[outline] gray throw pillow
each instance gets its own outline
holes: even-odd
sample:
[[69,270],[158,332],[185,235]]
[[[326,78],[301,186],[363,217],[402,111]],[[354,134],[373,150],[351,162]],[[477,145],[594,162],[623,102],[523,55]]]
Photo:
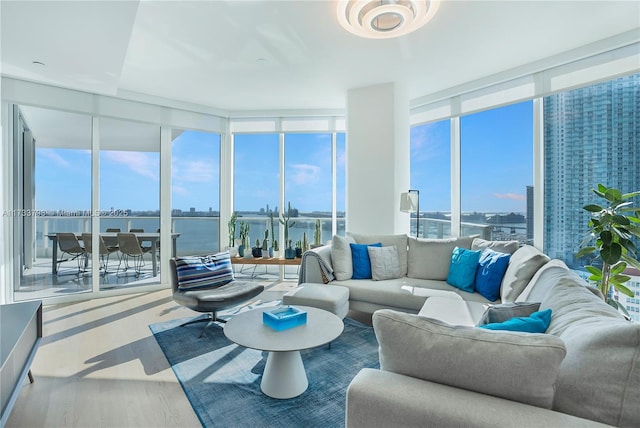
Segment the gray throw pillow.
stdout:
[[331,243],[331,260],[335,278],[341,281],[351,279],[353,274],[352,252],[349,244],[355,242],[349,237],[344,237],[337,235],[333,235]]
[[393,279],[401,277],[400,266],[398,258],[398,252],[396,246],[372,247],[367,247],[368,252],[371,264],[372,279],[376,281],[389,279]]
[[534,247],[529,245],[524,245],[515,252],[511,257],[501,285],[501,303],[514,302],[527,286],[537,271],[551,259]]
[[509,254],[513,254],[518,250],[519,246],[519,241],[490,241],[479,238],[475,238],[472,243],[471,250],[481,250],[490,249],[494,251]]
[[453,249],[457,246],[461,248],[470,249],[471,243],[476,236],[471,237],[462,237],[443,239],[425,239],[409,237],[408,271],[407,276],[411,278],[422,279],[440,280],[445,281],[448,277]]
[[493,323],[501,323],[515,317],[527,317],[538,310],[540,306],[539,302],[520,302],[516,303],[511,303],[499,304],[491,306],[486,309],[477,325],[477,326]]
[[516,332],[494,331],[473,327],[454,326],[435,320],[382,308],[373,314],[373,326],[379,345],[380,368],[383,370],[524,403],[548,409],[552,407],[555,389],[554,384],[558,375],[560,365],[567,351],[562,340],[552,335]]
[[407,248],[408,244],[406,234],[388,235],[371,235],[352,233],[347,233],[347,237],[354,239],[357,244],[368,244],[380,242],[384,246],[391,246],[395,245],[397,247],[398,259],[400,267],[400,276],[403,276],[407,274],[408,252]]

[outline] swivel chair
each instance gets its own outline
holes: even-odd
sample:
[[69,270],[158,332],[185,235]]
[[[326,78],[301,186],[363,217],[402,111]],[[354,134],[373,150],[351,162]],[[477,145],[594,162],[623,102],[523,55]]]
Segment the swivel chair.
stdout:
[[179,286],[175,257],[170,260],[170,278],[174,301],[179,304],[195,311],[209,314],[206,318],[200,318],[183,323],[180,327],[195,323],[208,322],[199,335],[201,338],[206,329],[217,322],[225,324],[226,320],[217,317],[217,312],[223,309],[235,306],[258,295],[264,290],[264,286],[252,283],[236,281],[234,280],[222,286],[215,288],[184,291],[179,289],[178,284]]

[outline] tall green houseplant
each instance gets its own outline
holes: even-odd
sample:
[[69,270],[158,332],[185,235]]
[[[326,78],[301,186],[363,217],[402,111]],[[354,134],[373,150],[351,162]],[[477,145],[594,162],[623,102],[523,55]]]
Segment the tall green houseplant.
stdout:
[[591,275],[588,279],[596,283],[598,288],[602,293],[607,303],[626,314],[626,309],[610,296],[611,287],[630,297],[634,297],[634,293],[624,285],[631,278],[623,273],[630,265],[640,270],[640,263],[637,258],[638,251],[632,240],[635,237],[640,239],[640,207],[633,207],[632,198],[640,195],[640,191],[624,194],[617,189],[598,184],[597,189],[592,189],[595,194],[604,200],[602,205],[596,204],[585,205],[583,209],[590,213],[591,218],[588,223],[588,234],[581,244],[581,250],[576,254],[577,258],[593,255],[595,260],[600,260],[601,266],[596,267],[591,265],[585,267]]

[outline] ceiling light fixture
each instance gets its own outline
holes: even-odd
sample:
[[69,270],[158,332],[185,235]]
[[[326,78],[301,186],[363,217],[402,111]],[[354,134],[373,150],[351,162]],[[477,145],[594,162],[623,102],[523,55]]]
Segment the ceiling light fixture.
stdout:
[[337,14],[340,24],[348,31],[361,37],[379,39],[396,37],[410,33],[425,25],[435,14],[440,4],[440,0],[338,0]]

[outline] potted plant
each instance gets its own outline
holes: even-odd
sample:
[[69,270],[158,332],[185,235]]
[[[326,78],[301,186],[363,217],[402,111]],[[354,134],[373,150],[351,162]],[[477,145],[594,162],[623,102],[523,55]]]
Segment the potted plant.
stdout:
[[240,240],[240,244],[238,248],[238,253],[240,257],[245,257],[245,250],[248,249],[249,232],[250,228],[249,224],[242,221],[240,223],[240,230],[239,234]]
[[269,253],[269,249],[268,245],[269,241],[268,237],[269,235],[269,231],[267,228],[265,231],[265,236],[262,245],[261,252],[262,258],[268,258],[270,257]]
[[[288,243],[288,247],[285,250],[285,258],[287,258],[286,253],[291,247],[291,242],[289,239],[289,228],[295,226],[295,222],[290,220],[292,211],[290,202],[288,202],[288,207],[286,215],[283,212],[279,218],[279,222],[284,226],[284,239],[285,243]],[[290,257],[293,258],[295,257]]]
[[236,228],[236,222],[238,217],[237,212],[234,211],[232,214],[228,223],[228,239],[229,237],[228,245],[228,249],[231,257],[236,257],[238,254],[238,247],[235,242]]
[[314,242],[311,248],[315,248],[318,247],[322,245],[322,234],[321,223],[320,219],[317,219],[315,224],[314,235]]
[[296,240],[295,254],[296,258],[301,258],[302,256],[302,243],[299,239],[297,242]]
[[277,251],[279,252],[278,248],[278,244],[275,233],[274,224],[274,218],[273,211],[269,211],[269,227],[270,227],[273,244],[273,246],[268,248],[270,257],[279,257],[279,254],[275,255],[276,250]]
[[254,258],[258,258],[262,257],[262,247],[260,243],[260,241],[257,237],[255,247],[252,248],[252,255]]
[[302,243],[301,248],[303,252],[308,251],[309,249],[309,243],[306,232],[304,232],[303,235]]
[[294,248],[292,248],[292,241],[290,240],[287,241],[287,247],[285,250],[285,259],[294,259],[296,256],[296,252]]
[[633,298],[635,294],[623,284],[631,278],[623,273],[630,266],[640,270],[640,263],[637,258],[637,249],[632,241],[633,237],[640,238],[640,208],[632,206],[630,199],[640,195],[640,191],[624,194],[617,189],[598,184],[598,189],[592,189],[595,194],[604,200],[604,204],[587,204],[582,208],[590,213],[590,219],[588,223],[588,234],[581,244],[581,250],[576,254],[576,258],[593,255],[599,266],[590,265],[585,267],[591,275],[588,279],[596,284],[607,303],[629,316],[623,305],[613,299],[613,289]]

